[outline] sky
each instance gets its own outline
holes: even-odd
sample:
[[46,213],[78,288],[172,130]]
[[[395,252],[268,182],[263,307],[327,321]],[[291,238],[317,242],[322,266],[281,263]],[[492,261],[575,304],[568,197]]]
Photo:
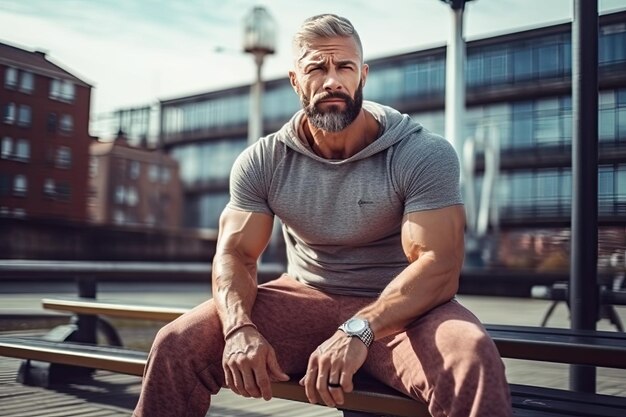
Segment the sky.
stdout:
[[[451,18],[450,8],[440,0],[330,0],[304,1],[287,0],[0,0],[0,41],[29,50],[44,50],[50,59],[93,86],[91,108],[92,118],[120,108],[143,106],[167,99],[251,83],[256,75],[252,57],[242,52],[243,20],[255,5],[265,6],[277,24],[277,52],[265,59],[263,78],[273,79],[285,76],[291,65],[291,37],[303,20],[312,15],[323,13],[335,13],[350,19],[360,35],[363,43],[365,60],[445,44],[450,30]],[[464,32],[467,40],[534,27],[571,20],[573,0],[475,0],[466,5]],[[626,9],[626,0],[598,0],[599,12]]]

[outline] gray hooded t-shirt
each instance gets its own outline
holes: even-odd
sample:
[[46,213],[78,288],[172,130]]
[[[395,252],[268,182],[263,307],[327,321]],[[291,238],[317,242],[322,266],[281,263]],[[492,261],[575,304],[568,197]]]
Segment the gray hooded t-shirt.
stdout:
[[445,139],[428,131],[409,117],[389,107],[366,101],[362,106],[380,123],[382,133],[378,139],[350,158],[339,160],[324,159],[312,152],[306,140],[300,139],[297,133],[304,113],[299,112],[277,132],[264,137],[249,147],[238,157],[231,172],[229,209],[276,215],[281,220],[287,250],[288,274],[300,281],[329,293],[375,297],[409,264],[400,243],[402,216],[411,212],[441,208],[462,203],[459,186],[459,162],[454,149]]

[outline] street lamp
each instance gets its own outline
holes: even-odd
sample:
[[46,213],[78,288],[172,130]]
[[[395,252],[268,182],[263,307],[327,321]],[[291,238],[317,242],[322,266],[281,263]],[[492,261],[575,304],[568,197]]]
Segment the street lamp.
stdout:
[[276,26],[274,20],[264,7],[256,5],[244,19],[244,29],[243,48],[245,52],[253,54],[256,67],[256,78],[254,84],[252,84],[250,94],[250,109],[248,129],[248,144],[252,144],[260,138],[263,132],[262,122],[262,110],[261,106],[263,90],[261,71],[262,66],[265,56],[275,52],[276,34]]

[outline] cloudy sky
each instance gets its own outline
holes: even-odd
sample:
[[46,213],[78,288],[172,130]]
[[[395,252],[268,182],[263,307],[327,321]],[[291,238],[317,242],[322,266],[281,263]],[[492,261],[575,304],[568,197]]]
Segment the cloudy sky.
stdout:
[[[450,22],[450,8],[438,0],[320,0],[312,1],[276,0],[0,0],[0,41],[31,50],[45,50],[50,58],[94,86],[92,98],[92,115],[105,113],[121,107],[146,105],[158,100],[250,83],[255,75],[252,58],[240,52],[244,17],[256,5],[264,5],[275,19],[278,27],[277,53],[266,60],[263,73],[267,79],[285,76],[290,66],[290,38],[302,21],[311,15],[328,12],[348,17],[357,28],[363,41],[366,60],[425,47],[445,44]],[[468,4],[466,10],[465,33],[468,40],[529,27],[571,20],[573,0],[477,0]],[[626,8],[626,0],[599,0],[600,12]]]

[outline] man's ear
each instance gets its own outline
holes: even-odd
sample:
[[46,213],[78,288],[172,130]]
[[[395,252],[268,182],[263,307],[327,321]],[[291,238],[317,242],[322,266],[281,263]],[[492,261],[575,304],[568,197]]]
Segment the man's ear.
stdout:
[[364,87],[366,83],[366,81],[368,74],[369,70],[369,66],[367,64],[363,64],[361,72],[362,86]]
[[294,90],[298,95],[300,94],[300,90],[295,71],[289,71],[288,73],[290,82]]

